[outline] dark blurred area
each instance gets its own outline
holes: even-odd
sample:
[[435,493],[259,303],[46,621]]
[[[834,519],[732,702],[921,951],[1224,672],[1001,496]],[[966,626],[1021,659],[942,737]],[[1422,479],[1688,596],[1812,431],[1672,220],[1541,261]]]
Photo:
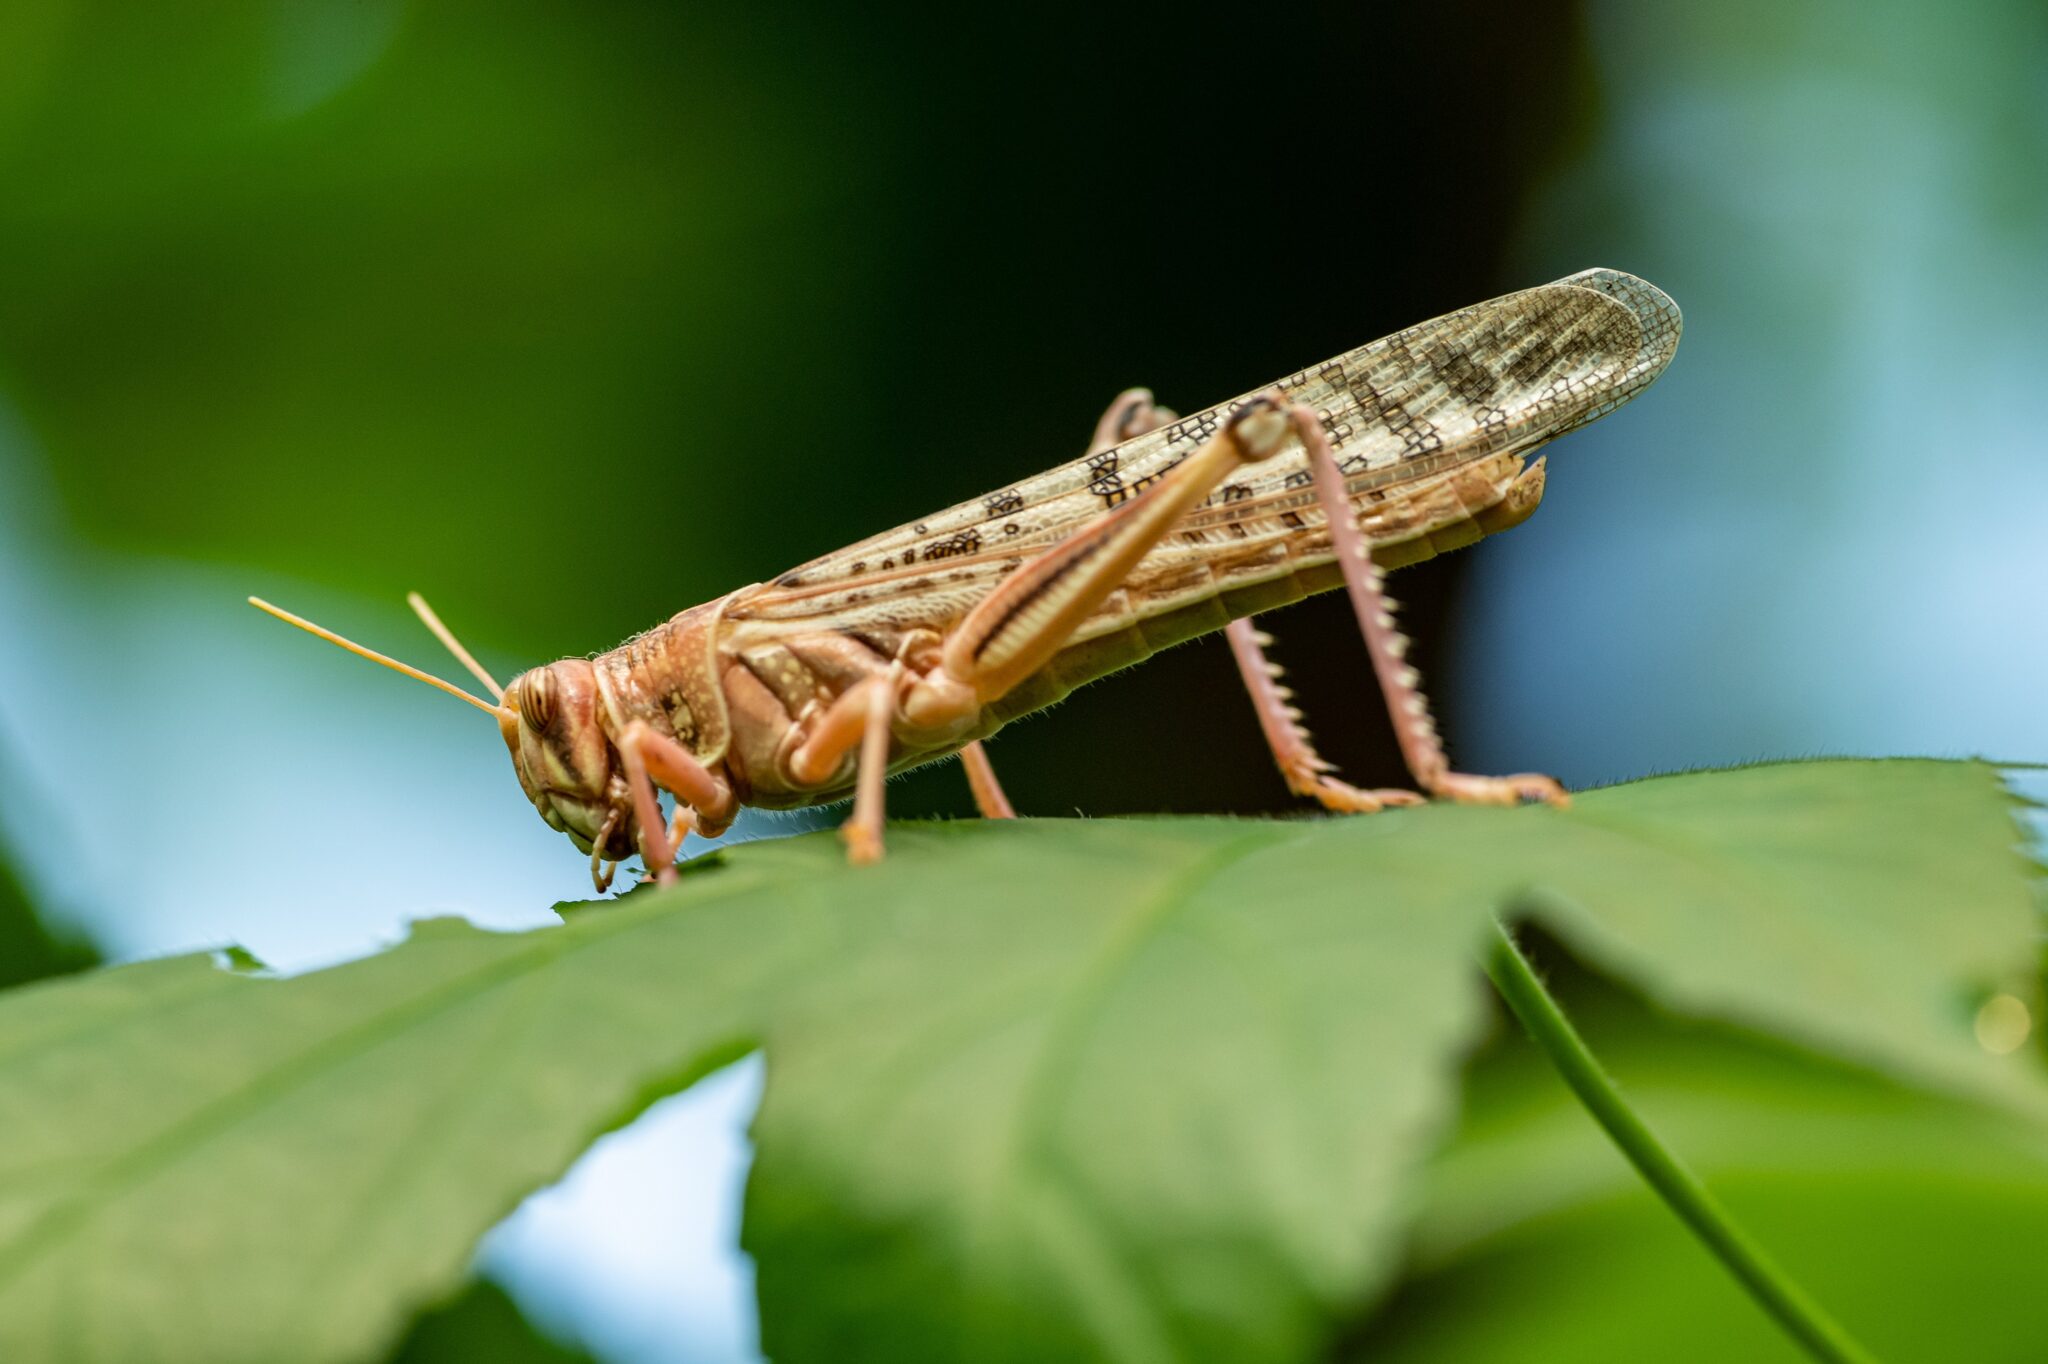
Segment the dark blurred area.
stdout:
[[[1350,5],[1204,25],[1180,6],[1000,11],[647,5],[403,6],[373,3],[146,12],[61,6],[0,127],[0,259],[7,261],[0,352],[20,423],[46,455],[70,525],[96,544],[258,567],[391,601],[421,587],[490,654],[519,664],[606,647],[674,612],[876,531],[1074,456],[1108,397],[1136,382],[1187,408],[1209,403],[1413,321],[1531,282],[1504,273],[1504,249],[1530,178],[1556,159],[1591,106],[1569,7],[1456,4],[1388,14]],[[1104,686],[1001,746],[1018,800],[1040,810],[1263,809],[1286,804],[1243,705],[1229,705],[1227,653],[1211,643]],[[1375,784],[1399,775],[1338,611],[1308,608],[1283,646],[1332,749]],[[1427,665],[1457,561],[1411,574],[1406,592]],[[965,810],[951,779],[919,782],[900,808]]]

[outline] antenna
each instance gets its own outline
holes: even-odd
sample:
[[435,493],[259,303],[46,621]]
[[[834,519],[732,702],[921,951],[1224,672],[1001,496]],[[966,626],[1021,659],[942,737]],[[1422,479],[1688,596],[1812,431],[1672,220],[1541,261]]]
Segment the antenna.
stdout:
[[501,705],[486,701],[441,679],[369,649],[259,598],[252,596],[247,599],[251,605],[281,620],[360,656],[440,689],[500,718],[512,717],[513,713]]
[[487,688],[491,695],[502,703],[504,689],[477,661],[445,625],[419,592],[408,592],[407,602],[427,627],[468,670],[476,678]]

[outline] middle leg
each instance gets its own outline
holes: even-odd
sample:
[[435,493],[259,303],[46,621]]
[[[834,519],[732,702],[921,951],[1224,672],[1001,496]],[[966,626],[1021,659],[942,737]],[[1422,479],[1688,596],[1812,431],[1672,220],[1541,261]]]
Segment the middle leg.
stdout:
[[1015,819],[1016,812],[997,778],[983,745],[979,740],[962,746],[959,756],[978,810],[984,819]]
[[868,688],[857,769],[857,784],[853,811],[840,830],[851,864],[862,865],[878,862],[883,854],[884,798],[892,724],[906,669],[899,658],[885,675],[863,684]]

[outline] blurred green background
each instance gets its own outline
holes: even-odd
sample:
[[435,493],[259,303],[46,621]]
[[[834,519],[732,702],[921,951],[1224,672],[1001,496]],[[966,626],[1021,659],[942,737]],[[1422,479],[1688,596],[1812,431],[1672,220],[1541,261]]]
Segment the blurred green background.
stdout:
[[[495,737],[469,713],[283,630],[240,604],[253,590],[409,659],[444,667],[400,599],[418,587],[499,672],[606,647],[683,607],[1075,454],[1108,397],[1132,382],[1196,407],[1446,309],[1598,264],[1642,273],[1681,302],[1688,334],[1670,374],[1634,406],[1556,448],[1547,507],[1515,534],[1404,574],[1400,591],[1456,757],[1474,770],[1541,768],[1583,785],[1682,766],[1833,752],[2048,757],[2045,507],[2048,503],[2048,15],[2029,0],[1633,6],[1610,0],[1194,11],[1184,6],[895,7],[239,0],[173,7],[11,0],[0,17],[0,821],[24,890],[0,903],[39,903],[63,942],[7,948],[0,979],[112,957],[235,941],[288,968],[362,952],[428,912],[524,926],[583,890],[581,861],[524,806]],[[755,1065],[649,1113],[492,1237],[483,1268],[554,1334],[613,1361],[747,1358],[752,1298],[732,1245]],[[1705,1301],[1663,1358],[1768,1357],[1743,1304],[1652,1210],[1577,1172],[1607,1158],[1590,1128],[1477,1087],[1474,1132],[1505,1123],[1519,1188],[1480,1236],[1447,1183],[1391,1322],[1398,1358],[1490,1358],[1440,1324],[1619,1312],[1613,1337],[1542,1358],[1636,1359],[1629,1326]],[[1290,809],[1221,646],[1206,640],[1091,689],[991,746],[1018,805],[1034,813]],[[1768,1143],[1703,1140],[1769,1232],[1847,1225],[1838,1307],[1903,1311],[1881,1232],[1962,1240],[1995,1267],[2042,1208],[2041,1163],[2014,1159],[1958,1203],[1950,1165],[1979,1119],[1938,1112],[1933,1144],[1876,1138],[1852,1174]],[[1402,779],[1340,603],[1316,601],[1271,621],[1319,738],[1364,783]],[[1629,1053],[1653,1093],[1712,1090],[1738,1115],[1785,1093],[1782,1056],[1686,1034],[1673,1053]],[[413,1358],[446,1358],[519,1321],[509,1300],[480,1296],[422,1331]],[[966,812],[958,773],[942,767],[891,791],[899,814]],[[1829,1132],[1878,1132],[1860,1097]],[[1588,1284],[1628,1272],[1636,1310]],[[785,816],[743,822],[741,837],[802,826]]]

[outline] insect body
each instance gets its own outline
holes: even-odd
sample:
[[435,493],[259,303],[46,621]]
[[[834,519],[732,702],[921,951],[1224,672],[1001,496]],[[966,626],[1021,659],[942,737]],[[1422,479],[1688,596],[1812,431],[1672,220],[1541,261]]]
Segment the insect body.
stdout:
[[[1205,411],[1181,418],[1134,389],[1112,404],[1083,458],[688,610],[605,654],[533,668],[501,690],[415,597],[415,609],[498,698],[466,698],[496,715],[523,789],[544,818],[600,864],[638,854],[666,878],[682,831],[720,832],[742,806],[793,807],[856,797],[843,833],[857,862],[880,855],[884,775],[960,752],[984,814],[1010,813],[977,741],[1085,683],[1197,634],[1226,629],[1264,731],[1291,788],[1334,809],[1367,811],[1422,798],[1411,791],[1360,791],[1336,779],[1315,752],[1249,621],[1254,614],[1342,584],[1350,594],[1411,772],[1430,795],[1497,803],[1566,797],[1546,776],[1476,777],[1450,770],[1379,582],[1382,568],[1428,557],[1525,520],[1544,491],[1539,446],[1615,408],[1653,381],[1673,356],[1681,326],[1676,306],[1653,286],[1619,271],[1592,270],[1423,323]],[[677,797],[674,821],[662,819],[656,787]],[[319,628],[258,601],[266,610],[347,645]]]

